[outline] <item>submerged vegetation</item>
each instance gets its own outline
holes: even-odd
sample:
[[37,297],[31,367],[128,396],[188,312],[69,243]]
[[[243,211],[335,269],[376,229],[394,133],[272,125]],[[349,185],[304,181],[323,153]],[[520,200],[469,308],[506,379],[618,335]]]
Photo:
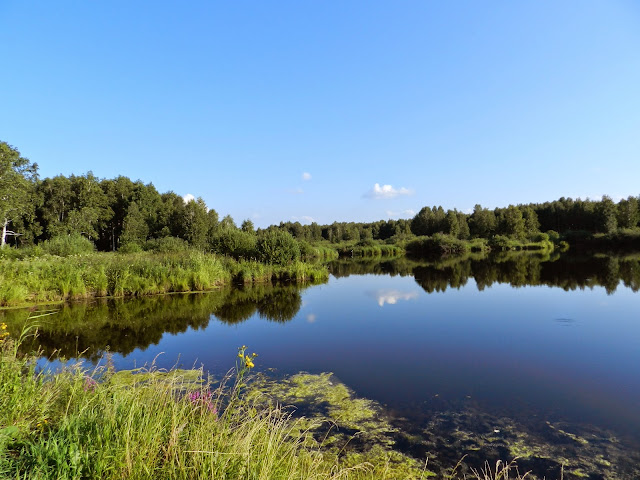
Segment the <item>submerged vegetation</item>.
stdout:
[[[256,354],[250,354],[244,346],[240,348],[235,373],[217,381],[207,378],[201,370],[181,370],[161,371],[154,368],[115,372],[109,365],[88,370],[76,365],[55,373],[37,370],[34,356],[18,354],[20,342],[35,332],[24,329],[17,340],[7,337],[5,324],[0,324],[0,347],[0,475],[5,478],[72,479],[149,478],[196,479],[200,478],[233,479],[425,479],[435,474],[427,469],[428,462],[413,458],[392,448],[395,442],[391,437],[395,430],[384,416],[380,406],[368,400],[355,398],[347,388],[327,375],[298,375],[274,384],[263,380],[251,382],[247,375],[255,365]],[[282,404],[321,409],[305,417]]]
[[[638,474],[631,458],[626,459],[616,440],[600,430],[573,431],[566,425],[547,422],[540,432],[531,432],[503,417],[497,418],[473,410],[472,404],[460,413],[442,412],[430,416],[427,424],[409,424],[374,401],[359,397],[330,373],[314,375],[303,373],[279,379],[250,373],[260,357],[240,346],[235,370],[218,380],[206,376],[202,370],[158,370],[153,367],[115,372],[107,356],[106,365],[88,370],[75,364],[55,373],[37,369],[35,356],[20,353],[20,344],[36,331],[24,328],[16,341],[0,323],[0,475],[4,478],[73,479],[149,478],[196,479],[291,479],[418,480],[432,477],[454,479],[570,479],[597,474],[600,478],[613,479]],[[517,459],[523,474],[519,474],[516,464],[497,461],[492,469],[481,456],[486,455]]]

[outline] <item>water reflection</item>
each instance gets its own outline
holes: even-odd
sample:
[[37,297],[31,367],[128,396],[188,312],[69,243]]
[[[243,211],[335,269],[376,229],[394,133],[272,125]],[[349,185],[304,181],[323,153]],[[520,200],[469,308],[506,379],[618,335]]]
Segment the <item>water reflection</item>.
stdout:
[[380,289],[375,291],[369,291],[368,294],[376,299],[377,303],[382,308],[385,304],[394,305],[400,300],[406,300],[404,301],[412,300],[418,298],[418,292],[403,292],[398,290],[390,289]]
[[[248,288],[229,288],[207,293],[157,296],[132,299],[97,299],[91,302],[70,304],[58,310],[55,315],[40,318],[37,339],[33,342],[22,345],[24,350],[40,349],[45,357],[83,357],[95,362],[108,350],[124,355],[129,354],[139,348],[144,349],[159,342],[166,333],[175,334],[183,333],[188,329],[203,330],[207,327],[212,316],[227,324],[243,323],[257,313],[263,319],[276,322],[286,322],[294,318],[302,304],[300,286],[274,286],[270,284]],[[2,313],[3,319],[9,326],[10,334],[17,339],[28,315],[24,310],[9,310]]]
[[337,278],[364,274],[413,276],[418,284],[428,293],[445,291],[449,288],[459,289],[467,284],[470,279],[474,280],[480,291],[495,284],[508,284],[514,287],[542,285],[561,288],[565,291],[603,286],[609,294],[615,292],[620,282],[636,293],[640,288],[640,255],[623,256],[601,255],[590,256],[562,255],[555,253],[501,252],[488,255],[475,253],[464,256],[442,257],[429,261],[403,258],[381,262],[371,261],[338,261],[330,263],[330,271]]
[[[297,286],[267,285],[224,289],[204,294],[176,295],[130,299],[102,299],[66,306],[55,315],[42,319],[36,344],[25,345],[24,349],[36,347],[42,349],[44,356],[74,357],[80,355],[91,360],[99,359],[106,350],[126,355],[139,348],[144,349],[159,342],[165,333],[176,334],[192,329],[206,329],[212,316],[227,324],[235,324],[246,321],[256,315],[266,320],[283,323],[292,320],[302,307],[301,288]],[[635,292],[640,290],[640,256],[582,256],[513,252],[506,252],[488,256],[476,253],[461,257],[442,257],[429,261],[404,258],[383,261],[367,260],[343,260],[332,262],[329,267],[334,278],[368,274],[396,276],[413,276],[417,284],[426,292],[443,292],[450,288],[459,289],[473,279],[479,291],[499,283],[513,286],[542,285],[572,290],[603,286],[609,294],[613,293],[621,282]],[[367,291],[380,307],[417,299],[419,293],[409,290],[383,288]],[[15,310],[0,313],[9,326],[12,336],[18,337],[27,314],[23,311]],[[307,323],[316,322],[316,313],[306,314]],[[565,319],[559,319],[557,324],[572,325]]]

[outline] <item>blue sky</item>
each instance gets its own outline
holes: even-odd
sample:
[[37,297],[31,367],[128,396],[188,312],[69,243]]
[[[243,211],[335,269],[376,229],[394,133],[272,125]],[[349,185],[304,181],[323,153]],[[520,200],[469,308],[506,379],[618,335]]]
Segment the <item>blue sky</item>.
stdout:
[[0,57],[4,66],[0,81],[0,137],[39,165],[41,177],[91,172],[103,179],[122,175],[152,183],[160,190],[200,196],[222,215],[231,214],[237,223],[250,217],[258,227],[289,220],[324,223],[408,217],[427,204],[466,211],[478,203],[489,208],[568,197],[599,198],[605,193],[616,199],[640,193],[640,3],[633,1],[543,1],[529,2],[453,1],[289,1],[89,2],[0,0]]

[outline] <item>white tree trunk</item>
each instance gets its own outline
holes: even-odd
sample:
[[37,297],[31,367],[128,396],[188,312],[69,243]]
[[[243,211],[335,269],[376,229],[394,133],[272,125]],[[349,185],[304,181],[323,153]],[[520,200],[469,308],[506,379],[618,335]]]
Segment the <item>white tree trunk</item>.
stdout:
[[6,237],[7,231],[8,219],[5,219],[2,226],[2,232],[0,248],[4,248],[6,244]]

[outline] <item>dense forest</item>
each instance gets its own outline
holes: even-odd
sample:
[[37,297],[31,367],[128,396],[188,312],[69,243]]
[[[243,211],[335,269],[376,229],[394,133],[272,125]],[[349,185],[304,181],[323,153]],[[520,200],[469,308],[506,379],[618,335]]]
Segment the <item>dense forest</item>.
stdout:
[[[586,200],[566,198],[539,204],[515,205],[492,209],[476,205],[472,213],[444,209],[440,206],[423,207],[413,219],[383,220],[368,223],[354,222],[335,222],[329,225],[303,225],[298,222],[283,222],[263,230],[256,230],[251,220],[244,220],[239,227],[229,215],[222,218],[200,198],[185,202],[181,196],[173,192],[159,193],[154,186],[122,176],[112,179],[99,179],[91,173],[40,179],[37,173],[37,166],[20,155],[19,151],[5,142],[0,142],[0,223],[2,227],[2,243],[19,247],[30,246],[63,236],[75,235],[89,239],[99,251],[134,251],[153,248],[164,242],[183,243],[202,250],[229,255],[239,258],[259,258],[260,252],[275,247],[285,252],[285,258],[296,258],[296,252],[310,244],[339,244],[344,243],[366,245],[375,241],[403,245],[416,236],[429,236],[440,234],[462,240],[503,237],[520,241],[601,234],[612,234],[637,230],[640,222],[640,197],[629,197],[616,203],[606,196],[599,200]],[[269,245],[264,243],[265,236],[271,236]]]

